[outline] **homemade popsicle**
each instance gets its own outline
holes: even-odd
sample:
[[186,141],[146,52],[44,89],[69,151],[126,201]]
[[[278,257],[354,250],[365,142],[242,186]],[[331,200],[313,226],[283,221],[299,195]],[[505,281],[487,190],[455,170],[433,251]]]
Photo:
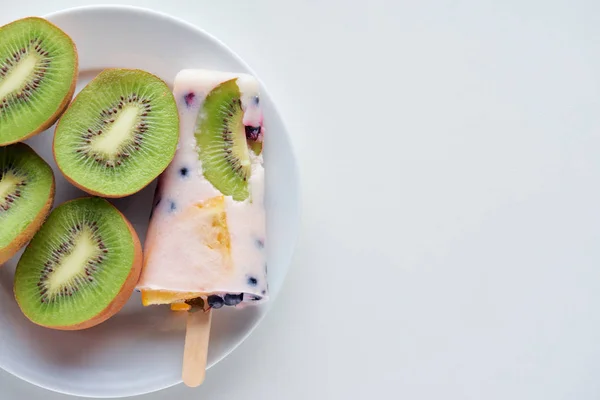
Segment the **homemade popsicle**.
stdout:
[[268,290],[265,242],[264,172],[262,151],[264,131],[258,81],[250,75],[203,70],[183,70],[177,76],[173,85],[180,116],[180,138],[175,158],[159,180],[145,246],[144,268],[138,285],[144,305],[169,304],[173,310],[188,310],[191,304],[202,303],[204,310],[261,303],[268,300]]

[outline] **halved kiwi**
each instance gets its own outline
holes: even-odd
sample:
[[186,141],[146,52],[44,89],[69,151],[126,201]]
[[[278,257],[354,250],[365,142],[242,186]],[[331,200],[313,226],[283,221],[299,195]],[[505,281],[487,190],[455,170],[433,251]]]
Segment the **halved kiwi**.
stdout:
[[26,144],[19,143],[4,147],[0,147],[0,266],[9,259],[30,240],[40,227],[48,215],[54,201],[55,183],[53,172],[49,165],[41,158]]
[[18,264],[15,275],[14,290],[16,299],[24,315],[37,325],[60,330],[76,330],[92,327],[108,319],[120,310],[132,293],[140,275],[142,262],[142,250],[137,234],[125,217],[112,205],[104,199],[94,197],[72,200],[56,208],[28,246]]
[[54,155],[58,166],[70,182],[91,194],[107,197],[122,197],[138,192],[164,171],[173,158],[176,150],[179,134],[179,117],[174,97],[165,82],[150,73],[139,70],[111,69],[102,72],[82,90],[59,121],[54,138]]
[[0,146],[24,140],[50,127],[65,110],[73,96],[78,70],[78,57],[75,45],[69,36],[56,26],[41,18],[32,17],[19,20],[0,27]]

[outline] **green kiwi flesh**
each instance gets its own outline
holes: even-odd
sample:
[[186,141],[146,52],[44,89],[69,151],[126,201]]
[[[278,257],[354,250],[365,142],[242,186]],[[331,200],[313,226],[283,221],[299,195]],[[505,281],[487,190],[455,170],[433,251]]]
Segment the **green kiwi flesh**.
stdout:
[[78,58],[75,46],[70,37],[57,27],[44,19],[32,17],[16,21],[0,27],[0,146],[20,141],[47,128],[54,123],[73,96],[78,69]]
[[54,156],[59,168],[71,182],[89,193],[106,197],[121,197],[138,192],[164,171],[175,155],[179,134],[179,118],[175,99],[165,82],[150,73],[139,70],[111,69],[102,72],[80,92],[58,123],[54,140]]
[[52,205],[54,194],[54,176],[51,167],[28,146],[22,143],[18,143],[0,148],[0,264],[10,257],[29,240],[37,230],[47,215]]
[[136,257],[136,244],[137,236],[134,238],[127,222],[117,209],[104,199],[94,197],[77,199],[63,204],[55,209],[27,247],[18,264],[15,275],[14,290],[16,299],[25,316],[38,325],[58,329],[79,326],[101,315],[118,296],[130,276]]
[[[248,143],[243,122],[243,113],[240,90],[237,84],[237,78],[222,83],[210,92],[203,103],[203,108],[199,115],[195,136],[199,150],[199,158],[201,162],[204,175],[222,194],[230,196],[235,200],[242,201],[249,197],[248,182],[251,172],[251,162]],[[260,152],[257,147],[254,152]]]

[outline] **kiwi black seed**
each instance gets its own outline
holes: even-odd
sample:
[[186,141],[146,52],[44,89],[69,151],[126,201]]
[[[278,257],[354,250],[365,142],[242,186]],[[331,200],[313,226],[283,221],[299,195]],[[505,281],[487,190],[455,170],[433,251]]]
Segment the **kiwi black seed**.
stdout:
[[209,93],[203,104],[203,109],[199,114],[197,128],[195,135],[199,149],[199,157],[201,161],[204,175],[221,193],[232,196],[234,200],[242,201],[249,197],[248,182],[251,172],[251,164],[249,144],[246,135],[246,129],[243,123],[243,113],[240,90],[237,84],[237,79],[233,79],[220,84]]
[[106,200],[94,197],[74,200],[63,204],[55,209],[27,247],[17,266],[14,289],[16,299],[25,316],[35,323],[49,328],[65,330],[85,329],[101,323],[119,311],[133,292],[141,271],[142,256],[140,243],[137,234],[125,217]]
[[70,182],[89,193],[106,197],[122,197],[138,192],[164,171],[174,156],[179,136],[179,117],[174,97],[165,82],[150,73],[140,70],[112,69],[104,71],[85,87],[59,121],[54,138],[54,155],[58,166]]
[[46,218],[53,204],[55,189],[54,176],[51,167],[28,146],[22,143],[18,143],[0,148],[0,266],[9,259],[33,237]]
[[46,129],[53,124],[66,108],[73,96],[78,70],[78,59],[76,47],[70,37],[59,28],[42,18],[32,17],[19,20],[0,27],[0,146],[21,141]]

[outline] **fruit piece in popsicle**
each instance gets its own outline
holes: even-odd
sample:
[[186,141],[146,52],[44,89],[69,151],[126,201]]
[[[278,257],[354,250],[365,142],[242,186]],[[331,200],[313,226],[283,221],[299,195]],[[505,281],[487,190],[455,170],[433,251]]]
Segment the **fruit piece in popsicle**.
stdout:
[[205,116],[200,119],[200,123],[195,135],[199,149],[199,157],[201,161],[204,175],[222,194],[230,196],[237,201],[242,201],[248,198],[248,179],[251,173],[251,164],[243,119],[243,112],[240,97],[240,91],[234,78],[221,84],[211,91],[204,102],[203,112]]

